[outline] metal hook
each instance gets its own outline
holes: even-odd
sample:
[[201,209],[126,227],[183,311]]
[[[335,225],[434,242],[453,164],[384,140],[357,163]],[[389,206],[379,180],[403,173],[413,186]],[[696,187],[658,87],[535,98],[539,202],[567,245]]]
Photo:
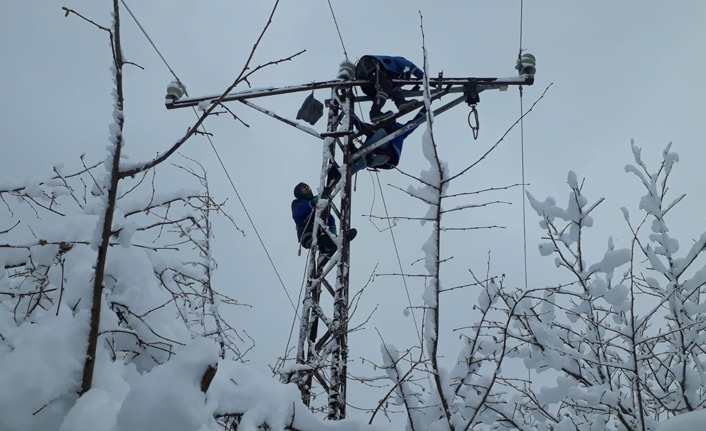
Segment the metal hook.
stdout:
[[[469,112],[468,119],[468,123],[470,127],[472,130],[474,140],[478,139],[479,129],[479,121],[478,112],[475,105],[471,105],[471,112]],[[474,116],[475,122],[475,126],[471,121],[471,117],[472,113]]]

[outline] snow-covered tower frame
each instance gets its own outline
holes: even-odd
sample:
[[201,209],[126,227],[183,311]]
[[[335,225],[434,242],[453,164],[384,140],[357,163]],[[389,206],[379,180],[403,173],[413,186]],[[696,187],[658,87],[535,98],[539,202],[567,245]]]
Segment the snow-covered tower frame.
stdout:
[[[353,135],[351,116],[354,98],[351,86],[333,87],[329,102],[327,132],[323,134],[323,161],[321,171],[320,197],[317,203],[314,232],[318,232],[322,226],[328,212],[334,212],[339,219],[341,235],[331,238],[337,243],[337,252],[330,258],[319,254],[316,234],[309,255],[307,282],[300,322],[300,329],[296,360],[300,371],[296,376],[292,376],[299,386],[304,403],[312,407],[314,381],[327,393],[328,415],[329,419],[343,419],[346,415],[346,394],[348,346],[347,340],[348,320],[350,252],[347,234],[350,226],[351,202],[351,171],[348,166]],[[331,315],[327,315],[321,305],[322,288],[332,296]],[[329,175],[335,169],[339,169],[340,177]],[[324,330],[319,333],[319,320],[325,325]],[[340,199],[337,207],[333,201],[336,197]]]
[[[181,99],[183,92],[179,85],[169,85],[166,105],[168,109],[197,106],[203,103],[218,103],[238,101],[298,129],[323,140],[323,157],[319,187],[320,197],[317,203],[314,231],[318,231],[329,212],[339,219],[340,234],[332,237],[338,246],[335,254],[329,258],[319,255],[316,234],[308,256],[308,270],[305,295],[302,306],[296,363],[285,378],[297,384],[301,392],[303,403],[315,410],[325,410],[329,419],[341,419],[346,417],[346,395],[348,348],[350,250],[347,235],[350,226],[351,208],[351,163],[400,135],[426,121],[426,116],[410,123],[371,145],[359,149],[353,153],[356,139],[366,134],[387,126],[401,116],[419,109],[426,102],[420,102],[365,130],[354,130],[352,119],[354,103],[370,100],[367,96],[355,96],[353,89],[367,82],[351,80],[335,80],[286,87],[250,90],[221,95]],[[251,103],[248,99],[331,88],[331,97],[328,101],[327,131],[321,134]],[[434,115],[439,115],[453,107],[464,102],[474,108],[479,101],[479,92],[491,89],[505,89],[509,86],[531,85],[534,81],[534,57],[530,67],[518,67],[521,76],[508,78],[433,78],[428,80],[432,90],[428,95],[429,103],[455,93],[457,97],[433,111]],[[394,80],[402,86],[424,85],[423,79]],[[315,395],[322,392],[326,394],[326,403],[314,405]],[[417,97],[423,95],[423,91],[406,91],[405,96]],[[331,167],[339,168],[340,176],[330,176]],[[330,303],[322,301],[322,291],[333,299]],[[319,329],[319,320],[324,325]]]

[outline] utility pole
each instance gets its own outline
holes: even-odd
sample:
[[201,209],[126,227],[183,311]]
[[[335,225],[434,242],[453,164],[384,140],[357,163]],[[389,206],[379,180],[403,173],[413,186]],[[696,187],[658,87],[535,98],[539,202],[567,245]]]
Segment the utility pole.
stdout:
[[[423,102],[399,112],[391,118],[375,124],[362,131],[354,131],[352,118],[354,103],[371,99],[354,95],[353,89],[368,82],[341,79],[293,86],[236,92],[225,96],[221,102],[238,101],[289,125],[323,140],[323,158],[321,170],[320,195],[317,205],[312,246],[308,258],[308,273],[302,309],[296,363],[285,376],[285,381],[297,383],[303,402],[313,410],[326,411],[329,419],[338,420],[346,417],[347,362],[348,358],[350,248],[347,236],[351,215],[351,164],[403,133],[425,122],[425,117],[407,125],[373,144],[351,153],[355,140],[365,134],[388,126],[398,118],[421,107]],[[296,92],[309,92],[317,89],[331,89],[331,96],[328,102],[327,131],[321,134],[251,103],[252,99]],[[518,67],[521,76],[508,78],[435,78],[427,80],[433,88],[429,94],[430,103],[455,93],[456,98],[434,110],[434,115],[439,115],[464,102],[475,109],[481,91],[493,89],[505,90],[510,86],[532,85],[534,81],[534,57],[530,67]],[[326,232],[325,220],[330,212],[340,220],[340,234],[331,238],[338,246],[334,255],[329,257],[319,254],[316,232],[321,228]],[[166,105],[168,109],[195,106],[205,103],[214,103],[221,95],[180,99],[182,92],[170,85]],[[405,86],[423,85],[423,79],[394,80],[394,82]],[[313,403],[317,393],[326,393],[326,403]],[[406,91],[404,96],[421,96],[422,91]],[[338,167],[341,175],[336,177],[330,175],[331,169]],[[331,297],[331,301],[323,301],[322,293]]]

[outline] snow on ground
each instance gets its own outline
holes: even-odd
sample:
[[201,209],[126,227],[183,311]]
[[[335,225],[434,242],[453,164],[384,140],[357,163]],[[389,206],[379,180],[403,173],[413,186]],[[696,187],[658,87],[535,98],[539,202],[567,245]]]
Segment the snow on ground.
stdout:
[[655,431],[696,431],[706,429],[706,410],[700,410],[683,414],[669,419],[660,423]]

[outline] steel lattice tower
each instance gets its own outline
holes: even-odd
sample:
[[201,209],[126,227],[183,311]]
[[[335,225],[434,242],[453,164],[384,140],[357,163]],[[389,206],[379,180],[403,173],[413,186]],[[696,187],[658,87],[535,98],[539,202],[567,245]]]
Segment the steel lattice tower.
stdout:
[[[352,120],[354,103],[371,99],[354,95],[353,89],[365,81],[334,80],[287,87],[243,91],[222,95],[180,99],[180,94],[167,98],[166,108],[193,107],[205,102],[218,103],[237,101],[323,140],[323,156],[319,189],[321,193],[317,202],[314,232],[325,225],[324,221],[331,212],[340,222],[340,235],[330,237],[337,245],[337,252],[329,258],[320,254],[315,233],[308,258],[308,272],[301,315],[296,364],[283,374],[283,380],[297,384],[301,392],[303,402],[314,410],[325,410],[329,419],[342,419],[346,417],[346,402],[348,347],[350,250],[347,235],[350,226],[351,210],[351,164],[405,132],[425,122],[426,117],[408,124],[371,145],[353,152],[355,139],[388,125],[401,116],[421,108],[423,102],[408,108],[389,119],[370,126],[364,130],[354,130]],[[320,134],[295,122],[279,116],[252,103],[249,99],[330,88],[332,97],[328,100],[327,132]],[[434,115],[438,115],[465,101],[474,111],[481,91],[492,89],[505,89],[509,86],[533,85],[534,70],[518,68],[521,73],[517,78],[435,78],[427,80],[434,89],[427,94],[429,103],[456,92],[457,97],[433,111]],[[314,405],[313,401],[317,392],[324,392],[328,399],[325,405]],[[422,85],[423,80],[394,80],[399,85]],[[405,96],[422,96],[422,91],[406,91]],[[332,178],[329,171],[336,167],[341,174]],[[324,299],[330,297],[330,303]]]

